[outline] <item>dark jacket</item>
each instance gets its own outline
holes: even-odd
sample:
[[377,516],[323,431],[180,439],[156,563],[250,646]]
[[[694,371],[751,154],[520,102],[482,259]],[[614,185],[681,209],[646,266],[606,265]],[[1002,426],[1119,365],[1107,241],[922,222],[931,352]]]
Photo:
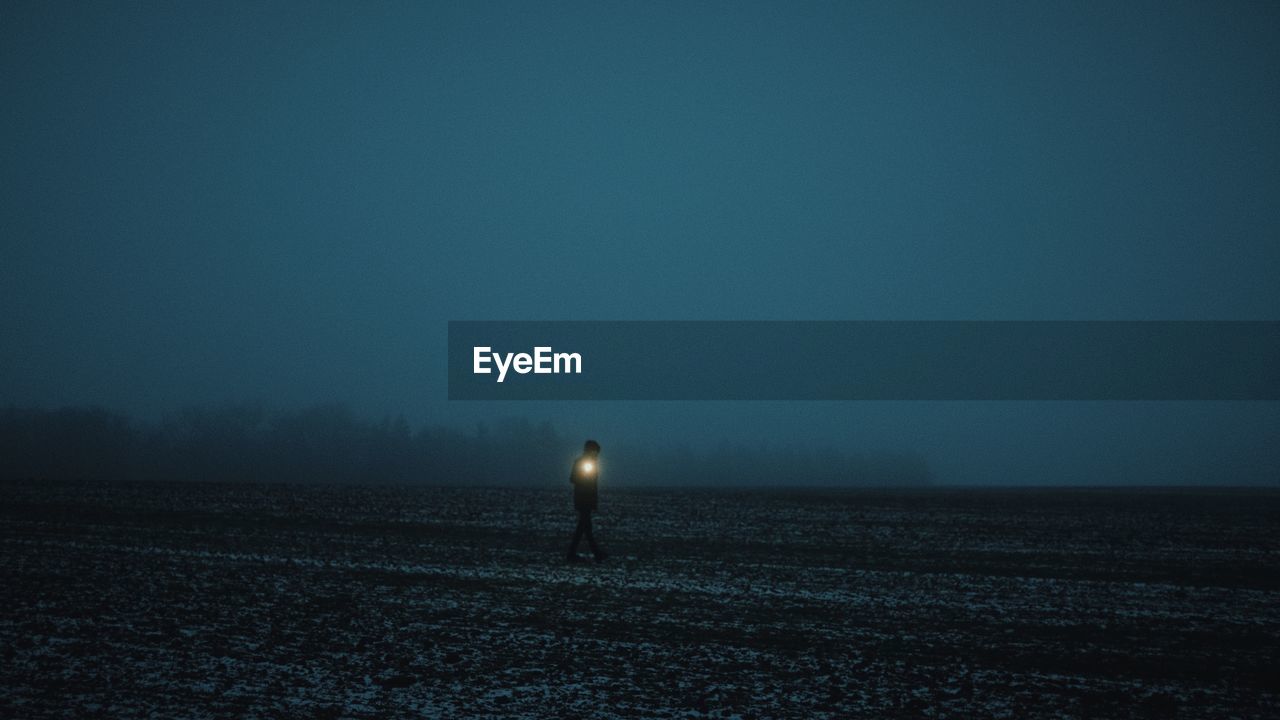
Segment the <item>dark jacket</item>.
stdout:
[[[569,481],[574,485],[574,503],[575,509],[593,511],[598,508],[598,481],[599,471],[597,459],[584,454],[575,460]],[[591,471],[586,469],[587,463],[591,463]]]

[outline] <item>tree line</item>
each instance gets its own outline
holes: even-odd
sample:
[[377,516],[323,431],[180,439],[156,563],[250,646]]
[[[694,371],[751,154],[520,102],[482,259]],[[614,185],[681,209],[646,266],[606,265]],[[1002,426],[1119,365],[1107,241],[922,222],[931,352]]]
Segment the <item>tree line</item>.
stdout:
[[[515,418],[480,424],[469,430],[427,423],[415,429],[402,415],[375,420],[362,419],[342,404],[327,404],[271,414],[256,406],[191,407],[154,422],[141,421],[103,408],[77,407],[54,409],[9,408],[0,412],[0,478],[63,480],[179,480],[365,484],[514,485],[535,486],[566,482],[569,465],[580,449],[581,439],[561,436],[550,423]],[[610,481],[626,486],[731,485],[913,486],[930,483],[929,467],[918,455],[841,452],[833,449],[744,447],[722,444],[710,450],[693,450],[686,446],[651,448],[606,443]]]

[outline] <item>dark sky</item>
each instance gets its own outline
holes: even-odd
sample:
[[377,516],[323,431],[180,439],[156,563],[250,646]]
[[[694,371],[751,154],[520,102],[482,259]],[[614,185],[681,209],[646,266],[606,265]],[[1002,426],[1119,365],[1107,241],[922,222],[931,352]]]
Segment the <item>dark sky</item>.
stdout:
[[798,441],[923,452],[950,482],[1280,481],[1280,410],[1272,403],[724,403],[450,404],[445,401],[445,321],[458,319],[1280,319],[1280,11],[1274,3],[681,3],[8,3],[0,4],[0,403],[45,406],[95,403],[147,417],[193,403],[253,401],[281,408],[337,399],[370,416],[393,413],[455,424],[520,413],[611,442]]

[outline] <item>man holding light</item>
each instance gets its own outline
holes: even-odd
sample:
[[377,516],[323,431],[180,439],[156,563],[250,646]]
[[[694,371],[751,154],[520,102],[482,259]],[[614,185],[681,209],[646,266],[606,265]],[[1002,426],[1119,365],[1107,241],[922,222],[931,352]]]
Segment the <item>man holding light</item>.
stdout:
[[591,515],[598,507],[598,489],[600,445],[592,439],[585,442],[583,454],[575,461],[571,472],[570,481],[574,488],[574,505],[578,515],[578,521],[567,556],[567,562],[578,562],[577,548],[584,534],[597,562],[603,562],[607,556],[597,545],[592,532]]

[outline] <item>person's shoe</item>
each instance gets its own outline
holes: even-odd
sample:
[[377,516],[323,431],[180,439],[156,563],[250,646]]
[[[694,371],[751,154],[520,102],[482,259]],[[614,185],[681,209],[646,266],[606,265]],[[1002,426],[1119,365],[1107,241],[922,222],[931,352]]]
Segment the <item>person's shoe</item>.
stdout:
[[608,554],[603,551],[601,551],[595,554],[595,563],[602,563],[608,558]]
[[582,559],[576,554],[568,554],[566,557],[566,562],[572,564],[581,563]]

